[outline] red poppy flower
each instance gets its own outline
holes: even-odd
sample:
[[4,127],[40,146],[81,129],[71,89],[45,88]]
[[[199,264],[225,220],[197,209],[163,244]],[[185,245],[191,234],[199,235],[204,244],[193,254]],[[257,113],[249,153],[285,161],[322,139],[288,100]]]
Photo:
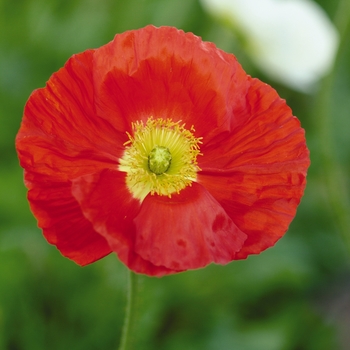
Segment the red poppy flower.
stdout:
[[50,78],[45,88],[34,91],[26,104],[22,123],[16,139],[16,145],[21,165],[25,170],[25,183],[31,208],[48,242],[57,246],[61,253],[81,265],[92,263],[113,251],[131,269],[140,273],[159,276],[202,267],[212,262],[222,264],[256,254],[273,245],[286,231],[295,214],[304,189],[309,157],[303,130],[287,105],[271,87],[247,75],[232,54],[228,54],[190,33],[185,33],[174,28],[149,26],[118,35],[107,45],[75,55],[56,73]]

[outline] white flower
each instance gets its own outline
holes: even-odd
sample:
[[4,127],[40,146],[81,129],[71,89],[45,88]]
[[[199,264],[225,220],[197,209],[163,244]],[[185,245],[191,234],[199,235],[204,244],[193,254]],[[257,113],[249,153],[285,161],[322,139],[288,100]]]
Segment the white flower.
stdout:
[[228,20],[245,38],[248,44],[247,49],[252,60],[259,68],[273,79],[300,91],[311,91],[319,79],[327,73],[332,66],[338,46],[339,39],[337,31],[321,7],[311,0],[201,0],[204,7],[216,16]]

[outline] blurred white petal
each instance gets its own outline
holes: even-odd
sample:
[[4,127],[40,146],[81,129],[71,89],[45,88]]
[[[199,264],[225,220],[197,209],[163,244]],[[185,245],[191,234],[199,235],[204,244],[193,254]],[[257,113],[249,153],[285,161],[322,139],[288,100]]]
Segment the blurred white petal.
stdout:
[[334,26],[321,7],[311,0],[201,0],[204,7],[214,15],[230,21],[232,25],[240,31],[247,41],[248,45],[248,52],[254,62],[259,68],[273,79],[300,91],[310,91],[321,77],[325,75],[332,67],[339,42],[338,34]]

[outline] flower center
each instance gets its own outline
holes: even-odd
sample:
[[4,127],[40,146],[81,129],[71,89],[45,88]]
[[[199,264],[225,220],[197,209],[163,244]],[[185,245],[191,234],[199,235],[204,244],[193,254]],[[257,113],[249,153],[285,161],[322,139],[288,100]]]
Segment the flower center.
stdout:
[[170,152],[168,148],[161,146],[155,146],[151,151],[148,157],[148,166],[151,171],[157,175],[160,175],[164,173],[169,169],[171,162],[172,157]]
[[174,193],[178,193],[187,186],[191,186],[191,183],[197,179],[197,173],[200,169],[197,164],[196,158],[200,153],[199,147],[202,138],[197,138],[193,135],[194,131],[193,125],[189,130],[185,128],[185,124],[180,125],[180,122],[174,122],[170,119],[165,120],[161,118],[157,119],[150,117],[145,124],[141,121],[132,124],[133,135],[128,134],[129,139],[125,144],[126,148],[123,155],[120,160],[119,170],[127,173],[126,180],[126,184],[133,197],[142,201],[148,193],[161,195],[165,195],[169,197]]

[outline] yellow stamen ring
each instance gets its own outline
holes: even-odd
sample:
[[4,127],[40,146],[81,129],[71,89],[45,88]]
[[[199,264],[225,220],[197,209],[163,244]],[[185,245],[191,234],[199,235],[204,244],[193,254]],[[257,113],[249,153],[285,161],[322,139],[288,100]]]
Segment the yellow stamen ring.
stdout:
[[191,186],[192,181],[196,181],[197,173],[200,169],[197,164],[196,158],[200,153],[199,146],[202,138],[196,138],[193,133],[195,132],[193,125],[189,130],[185,128],[185,124],[180,125],[180,121],[174,122],[170,119],[154,119],[151,117],[147,120],[146,125],[141,121],[132,124],[133,135],[128,134],[129,139],[125,144],[126,148],[120,161],[119,170],[127,173],[126,180],[127,186],[133,197],[142,201],[148,193],[169,196],[174,193],[178,193],[187,186]]

